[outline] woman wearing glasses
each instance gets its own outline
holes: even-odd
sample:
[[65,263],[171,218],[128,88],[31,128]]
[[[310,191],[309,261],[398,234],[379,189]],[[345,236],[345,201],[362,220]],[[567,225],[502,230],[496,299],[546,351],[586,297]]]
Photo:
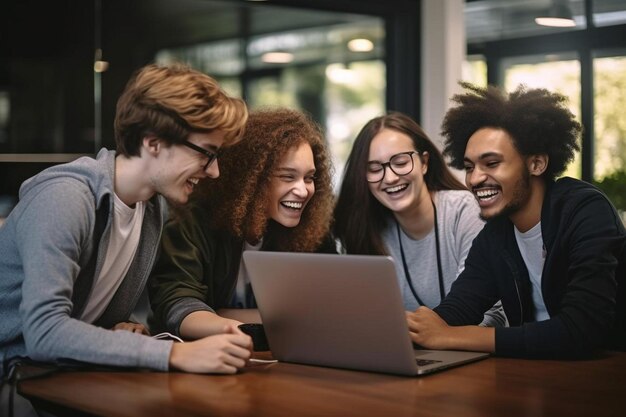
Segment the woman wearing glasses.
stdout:
[[241,266],[241,254],[245,250],[300,251],[335,251],[335,244],[328,238],[332,208],[331,163],[321,132],[312,120],[298,111],[285,109],[271,109],[251,113],[241,142],[223,151],[214,163],[219,163],[221,177],[198,184],[196,194],[192,198],[192,210],[181,213],[165,227],[161,244],[161,254],[151,277],[150,298],[158,330],[164,330],[186,339],[196,339],[232,328],[242,322],[216,314],[228,308],[255,308],[255,303],[245,271]]
[[[479,208],[473,196],[452,174],[439,151],[415,121],[400,112],[371,119],[358,134],[347,162],[343,181],[335,210],[334,232],[345,252],[352,254],[389,255],[395,259],[398,279],[409,321],[411,313],[423,305],[432,308],[438,305],[448,292],[452,283],[462,270],[473,239],[484,226],[479,216]],[[484,325],[505,324],[503,311],[496,307],[485,315]]]

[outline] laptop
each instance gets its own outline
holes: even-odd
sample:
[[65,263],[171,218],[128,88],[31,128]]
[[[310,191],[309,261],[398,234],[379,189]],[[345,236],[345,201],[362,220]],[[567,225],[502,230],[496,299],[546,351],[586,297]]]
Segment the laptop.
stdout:
[[243,253],[244,264],[252,286],[270,348],[275,359],[281,361],[403,375],[422,375],[489,357],[488,353],[454,351],[414,350],[409,334],[401,295],[397,281],[393,258],[384,256],[346,255],[247,251]]

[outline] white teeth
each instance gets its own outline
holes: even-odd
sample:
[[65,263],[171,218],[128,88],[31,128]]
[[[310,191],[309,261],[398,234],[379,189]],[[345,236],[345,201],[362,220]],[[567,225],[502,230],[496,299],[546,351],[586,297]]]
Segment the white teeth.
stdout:
[[199,181],[199,179],[197,178],[190,178],[188,181],[195,185],[197,185]]
[[285,202],[280,202],[285,206],[294,209],[300,209],[303,207],[303,203],[299,202],[295,202],[287,201]]
[[408,187],[408,185],[406,184],[403,184],[385,189],[385,192],[390,193],[392,193],[400,191]]
[[496,195],[499,191],[495,189],[491,189],[487,190],[479,190],[474,193],[480,198],[489,198]]

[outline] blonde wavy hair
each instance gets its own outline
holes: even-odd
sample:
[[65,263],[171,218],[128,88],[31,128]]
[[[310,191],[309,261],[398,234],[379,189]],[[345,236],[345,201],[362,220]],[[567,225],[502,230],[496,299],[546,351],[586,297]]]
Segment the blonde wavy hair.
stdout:
[[142,140],[146,135],[153,135],[165,140],[169,145],[185,141],[191,132],[209,132],[221,129],[225,134],[224,146],[228,146],[240,141],[248,114],[245,104],[241,99],[229,97],[212,77],[181,64],[162,66],[151,64],[140,69],[131,77],[117,103],[114,125],[117,152],[126,156],[138,156]]
[[[250,113],[242,141],[224,151],[219,160],[221,176],[217,179],[203,182],[195,198],[212,213],[212,227],[227,231],[237,237],[254,244],[263,238],[263,248],[267,250],[307,252],[316,250],[328,235],[332,213],[333,200],[331,160],[322,134],[318,126],[306,115],[298,111],[284,108],[267,108]],[[307,205],[297,227],[287,228],[267,218],[267,211],[270,182],[272,175],[287,152],[303,143],[311,145],[316,171],[314,182],[316,191]]]

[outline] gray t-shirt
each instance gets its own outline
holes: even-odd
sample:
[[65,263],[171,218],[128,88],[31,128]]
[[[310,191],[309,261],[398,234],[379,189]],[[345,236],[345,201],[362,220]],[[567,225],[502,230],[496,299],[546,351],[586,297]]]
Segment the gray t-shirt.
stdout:
[[[452,283],[464,268],[464,262],[473,240],[483,227],[484,223],[479,216],[479,207],[474,197],[470,192],[462,190],[447,190],[437,192],[434,197],[437,213],[442,269],[445,293],[449,292]],[[441,300],[439,286],[434,228],[426,237],[419,240],[414,240],[404,233],[401,228],[399,235],[395,219],[391,218],[382,236],[389,254],[396,262],[397,277],[404,301],[406,311],[414,311],[419,305],[411,291],[403,267],[399,243],[401,238],[406,261],[413,285],[418,295],[428,308],[433,308],[439,304]]]

